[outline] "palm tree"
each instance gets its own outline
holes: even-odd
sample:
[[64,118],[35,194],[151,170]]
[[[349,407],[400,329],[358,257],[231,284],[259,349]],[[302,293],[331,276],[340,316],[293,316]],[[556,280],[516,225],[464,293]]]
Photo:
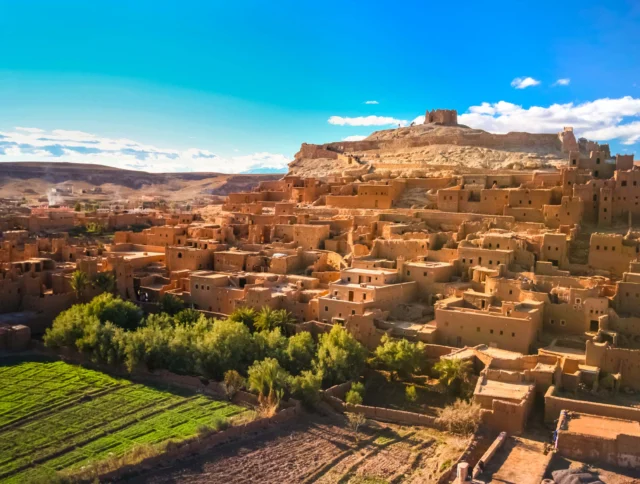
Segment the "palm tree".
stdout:
[[236,322],[240,322],[247,326],[250,330],[254,331],[254,325],[258,316],[256,310],[250,307],[239,307],[233,311],[229,317],[230,320]]
[[471,362],[467,360],[444,358],[439,361],[434,365],[434,369],[439,372],[439,380],[442,385],[446,386],[451,393],[456,394],[460,392],[462,384],[468,382],[472,370],[472,366]]
[[101,272],[96,274],[93,281],[94,285],[98,288],[103,292],[109,293],[113,293],[116,287],[116,283],[114,275],[112,272]]
[[286,329],[287,325],[297,322],[291,313],[284,309],[275,310],[265,305],[258,314],[254,324],[256,331],[270,331],[276,328]]
[[89,283],[89,281],[86,273],[77,269],[76,271],[71,274],[71,278],[70,282],[71,286],[75,293],[77,298],[81,299]]

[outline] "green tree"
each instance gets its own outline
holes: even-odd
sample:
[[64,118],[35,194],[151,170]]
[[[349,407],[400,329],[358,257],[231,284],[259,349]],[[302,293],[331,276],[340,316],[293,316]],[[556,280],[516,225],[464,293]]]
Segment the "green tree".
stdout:
[[115,292],[116,285],[116,281],[113,272],[99,272],[94,276],[93,281],[94,286],[104,292],[111,293]]
[[197,310],[189,308],[186,308],[176,314],[173,319],[174,321],[174,325],[192,325],[196,323],[201,318],[205,318],[205,316]]
[[272,358],[267,358],[263,360],[255,362],[248,370],[248,385],[249,389],[257,393],[261,402],[272,404],[276,404],[280,401],[290,379],[290,375],[282,368],[276,359]]
[[292,377],[290,386],[292,394],[295,398],[299,399],[303,404],[309,408],[314,408],[318,403],[320,399],[320,393],[323,377],[322,373],[309,370],[304,370],[298,376]]
[[424,344],[421,342],[417,343],[413,343],[403,338],[397,339],[392,339],[386,334],[382,336],[381,344],[375,349],[375,357],[377,362],[385,369],[391,372],[392,378],[398,376],[407,377],[417,370],[424,359]]
[[254,324],[256,331],[269,331],[277,328],[286,329],[286,326],[295,322],[295,320],[289,312],[283,309],[274,310],[267,306],[264,306],[258,314]]
[[472,371],[472,365],[470,361],[458,359],[445,358],[440,360],[434,365],[434,369],[439,373],[439,380],[442,385],[446,386],[449,392],[453,394],[459,394],[461,391],[462,385],[468,382]]
[[254,330],[254,325],[257,318],[258,314],[254,308],[248,307],[239,307],[233,311],[229,317],[230,320],[243,323],[252,331]]
[[198,341],[198,368],[201,374],[208,378],[221,379],[226,371],[234,369],[241,373],[245,372],[254,355],[252,341],[252,335],[244,324],[228,320],[219,320],[214,322],[211,330],[205,333]]
[[160,299],[160,303],[161,311],[173,316],[174,315],[180,312],[184,309],[184,304],[183,300],[174,295],[169,293],[165,293]]
[[127,330],[132,330],[138,327],[142,321],[143,313],[139,307],[130,301],[125,301],[108,293],[104,293],[97,296],[84,306],[84,310],[88,316],[96,316],[103,323],[109,321],[117,326]]
[[76,270],[71,275],[70,283],[72,288],[75,293],[76,297],[80,300],[83,296],[89,284],[89,280],[87,275],[84,271]]
[[276,328],[270,331],[261,331],[253,334],[254,346],[254,358],[257,360],[261,360],[267,358],[276,358],[283,367],[287,361],[286,351],[288,342],[286,337],[282,335],[280,328]]
[[334,325],[330,332],[321,335],[318,348],[317,357],[315,364],[316,369],[322,372],[326,384],[335,384],[358,378],[364,368],[367,354],[366,350],[346,329],[339,325]]
[[316,350],[316,346],[311,333],[304,331],[291,336],[287,341],[285,366],[290,373],[296,375],[305,370],[311,369]]
[[74,206],[74,211],[78,212],[82,211],[82,204],[80,202],[76,202]]
[[270,331],[278,327],[277,322],[275,311],[272,308],[264,306],[259,312],[254,323],[254,327],[256,331]]

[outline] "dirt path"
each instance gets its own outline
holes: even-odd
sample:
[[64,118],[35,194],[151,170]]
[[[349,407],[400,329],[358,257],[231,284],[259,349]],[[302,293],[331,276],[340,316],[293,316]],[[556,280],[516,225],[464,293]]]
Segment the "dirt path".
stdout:
[[212,449],[208,454],[163,470],[156,470],[152,473],[132,479],[128,482],[161,483],[213,483],[236,484],[257,482],[282,484],[297,483],[332,483],[386,482],[390,483],[409,482],[434,483],[443,468],[464,445],[464,441],[454,438],[454,445],[449,445],[448,436],[435,431],[386,425],[373,422],[361,433],[360,444],[356,446],[353,434],[347,429],[344,418],[340,416],[321,417],[307,415],[298,420],[228,445]]

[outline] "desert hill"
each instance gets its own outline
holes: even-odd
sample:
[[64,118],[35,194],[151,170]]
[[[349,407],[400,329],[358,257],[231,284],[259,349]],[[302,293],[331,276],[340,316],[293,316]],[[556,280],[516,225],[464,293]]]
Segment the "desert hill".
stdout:
[[[289,167],[291,174],[310,176],[361,174],[375,172],[390,172],[400,176],[447,175],[459,173],[462,169],[466,172],[484,171],[488,169],[513,170],[550,168],[566,162],[569,152],[558,134],[536,134],[517,132],[495,134],[461,125],[442,125],[435,122],[420,125],[377,131],[361,141],[343,141],[320,145],[304,144]],[[570,136],[577,147],[572,131]]]
[[73,186],[74,193],[79,193],[83,190],[88,193],[94,193],[97,186],[103,194],[110,194],[110,198],[164,197],[168,200],[183,201],[206,195],[215,195],[224,196],[232,192],[252,190],[260,181],[280,179],[282,174],[261,174],[233,175],[205,172],[173,173],[151,173],[140,171],[120,169],[101,165],[57,162],[0,162],[0,198],[21,198],[46,197],[52,187]]

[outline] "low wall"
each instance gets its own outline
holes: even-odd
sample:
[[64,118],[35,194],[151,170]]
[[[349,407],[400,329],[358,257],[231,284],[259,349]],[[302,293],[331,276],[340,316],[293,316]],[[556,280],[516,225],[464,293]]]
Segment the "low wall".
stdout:
[[344,402],[343,399],[345,395],[351,387],[351,381],[332,387],[324,391],[322,395],[323,399],[337,411],[341,413],[348,412],[361,414],[370,419],[405,425],[409,425],[424,426],[439,429],[442,427],[437,423],[435,417],[412,412],[362,405],[355,405]]
[[584,401],[561,397],[556,395],[556,386],[551,386],[547,391],[545,395],[545,422],[551,422],[558,418],[562,410],[566,410],[575,412],[635,421],[640,422],[640,409],[600,403]]
[[620,434],[615,438],[608,438],[600,436],[582,434],[568,431],[559,430],[557,441],[557,452],[564,457],[581,461],[604,463],[618,467],[635,468],[640,467],[640,437],[630,435]]

